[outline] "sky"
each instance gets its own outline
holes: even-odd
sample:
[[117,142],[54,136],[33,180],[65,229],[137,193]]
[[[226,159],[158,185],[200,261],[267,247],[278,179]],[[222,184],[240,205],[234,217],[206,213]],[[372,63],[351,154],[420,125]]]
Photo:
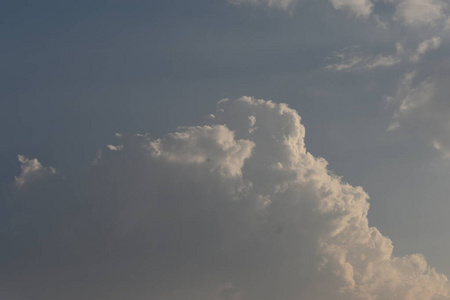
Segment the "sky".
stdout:
[[450,300],[450,261],[447,254],[450,247],[450,184],[450,87],[450,2],[442,0],[283,0],[49,1],[5,0],[0,7],[0,223],[0,298],[15,300],[110,300],[114,299],[199,300],[394,300]]

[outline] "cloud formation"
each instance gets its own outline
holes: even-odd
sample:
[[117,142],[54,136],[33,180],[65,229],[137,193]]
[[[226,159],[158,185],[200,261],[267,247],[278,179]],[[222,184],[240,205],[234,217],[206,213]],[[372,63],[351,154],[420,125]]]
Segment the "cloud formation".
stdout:
[[[449,299],[448,279],[429,266],[420,254],[395,258],[391,240],[369,225],[367,215],[369,207],[368,196],[361,187],[352,187],[330,172],[324,159],[315,157],[306,150],[304,142],[305,130],[296,111],[283,104],[246,97],[235,100],[221,100],[209,124],[184,128],[156,139],[146,135],[118,135],[119,146],[109,146],[102,149],[89,172],[78,179],[70,179],[29,181],[31,172],[44,169],[37,160],[22,159],[21,185],[14,186],[8,200],[22,203],[20,209],[9,215],[12,221],[17,213],[24,214],[31,223],[32,233],[23,232],[16,238],[2,234],[2,244],[7,244],[21,255],[0,271],[0,289],[20,299],[154,299],[169,300],[188,299],[207,300],[340,299],[345,300],[394,299],[414,300]],[[23,249],[24,239],[30,234],[39,238],[28,247],[41,254],[34,256]],[[19,232],[18,224],[11,221],[7,224]]]

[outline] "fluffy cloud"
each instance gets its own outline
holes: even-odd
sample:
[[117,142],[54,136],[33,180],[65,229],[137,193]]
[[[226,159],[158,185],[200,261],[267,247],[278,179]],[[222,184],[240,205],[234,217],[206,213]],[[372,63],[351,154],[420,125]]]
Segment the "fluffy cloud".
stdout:
[[223,125],[211,126],[181,128],[183,129],[178,132],[166,135],[164,138],[153,141],[149,144],[149,149],[153,156],[157,157],[161,156],[168,161],[189,164],[197,163],[202,164],[208,161],[212,172],[218,168],[224,175],[235,176],[241,175],[241,169],[245,159],[249,157],[254,144],[253,142],[246,140],[235,141],[233,132]]
[[391,130],[403,127],[413,132],[431,144],[435,149],[439,150],[444,157],[450,157],[450,139],[448,133],[450,130],[450,108],[447,95],[449,94],[448,83],[449,74],[445,72],[419,80],[419,72],[409,72],[403,78],[395,95],[387,98],[388,102],[397,107],[391,124],[389,128]]
[[[168,300],[189,299],[208,300],[231,299],[239,300],[316,299],[367,300],[371,299],[404,300],[448,299],[449,289],[447,278],[429,267],[421,254],[395,258],[391,241],[368,223],[368,196],[361,187],[353,187],[328,171],[326,161],[307,152],[304,143],[305,130],[296,111],[283,104],[246,97],[235,100],[221,100],[208,125],[182,128],[157,140],[147,135],[118,135],[120,146],[109,146],[102,149],[90,171],[77,179],[47,182],[45,189],[20,190],[9,193],[13,200],[23,203],[16,212],[30,217],[31,227],[38,238],[31,245],[24,242],[27,233],[15,238],[1,234],[3,245],[7,244],[15,251],[8,268],[0,269],[0,289],[24,299],[155,299]],[[22,160],[23,170],[27,170],[31,160]],[[36,171],[43,168],[37,161],[33,160]],[[62,207],[54,213],[55,202]],[[47,202],[50,197],[59,200]],[[8,226],[17,229],[11,221]]]

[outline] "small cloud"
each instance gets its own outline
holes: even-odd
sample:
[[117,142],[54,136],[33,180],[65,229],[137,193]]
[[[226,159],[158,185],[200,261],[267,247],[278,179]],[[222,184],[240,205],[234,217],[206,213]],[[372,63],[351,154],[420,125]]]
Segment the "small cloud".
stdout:
[[338,60],[339,62],[327,65],[325,68],[333,71],[343,71],[366,70],[382,67],[389,67],[400,63],[404,61],[409,61],[413,63],[418,63],[425,54],[440,47],[442,39],[436,36],[423,41],[414,50],[410,49],[405,49],[403,45],[399,42],[395,43],[396,52],[392,55],[381,55],[373,56],[361,53],[358,47],[352,47],[339,51],[334,54],[334,59]]
[[123,145],[113,146],[115,145],[107,145],[107,148],[112,151],[120,151],[123,147]]
[[376,26],[379,28],[383,29],[387,29],[389,24],[388,23],[387,21],[383,21],[381,20],[379,15],[375,15],[374,17],[376,22]]
[[440,37],[433,37],[433,38],[426,40],[422,41],[417,48],[414,54],[409,57],[411,61],[416,63],[420,61],[421,57],[431,50],[434,50],[440,47],[442,41]]
[[380,67],[385,67],[392,66],[401,62],[401,58],[398,54],[398,47],[397,50],[397,54],[393,55],[383,56],[385,55],[372,56],[363,54],[359,51],[359,47],[352,47],[339,51],[334,54],[334,58],[340,62],[331,64],[325,66],[325,68],[332,71],[345,71],[364,70],[368,70]]
[[284,10],[288,10],[292,8],[298,1],[299,0],[228,0],[229,3],[237,5],[242,4],[264,5],[271,7],[278,8]]
[[45,167],[36,159],[30,159],[22,155],[18,155],[18,159],[21,164],[21,172],[19,176],[15,177],[15,182],[16,186],[20,187],[25,185],[28,183],[49,175],[57,173],[53,167]]
[[447,7],[447,3],[443,1],[439,0],[401,0],[397,6],[394,18],[402,22],[406,25],[434,25],[437,21],[445,16],[445,10]]
[[348,9],[357,16],[360,17],[367,17],[371,15],[373,7],[373,3],[371,1],[367,0],[330,0],[331,3],[335,9]]
[[400,127],[400,124],[398,122],[394,122],[390,124],[387,130],[388,131],[394,131]]

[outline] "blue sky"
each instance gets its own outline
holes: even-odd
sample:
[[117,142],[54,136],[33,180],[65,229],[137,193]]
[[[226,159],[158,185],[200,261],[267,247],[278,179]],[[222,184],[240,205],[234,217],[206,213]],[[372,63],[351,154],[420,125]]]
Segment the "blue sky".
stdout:
[[[370,197],[369,223],[392,240],[394,257],[422,252],[431,267],[444,274],[450,275],[450,262],[446,256],[450,247],[448,185],[450,142],[450,107],[448,100],[450,14],[447,0],[383,0],[343,0],[297,1],[267,0],[118,1],[4,1],[0,9],[1,79],[0,100],[0,175],[3,243],[10,245],[2,261],[13,269],[28,263],[32,266],[15,275],[1,274],[2,287],[15,280],[25,293],[13,288],[5,294],[12,299],[41,299],[73,294],[64,299],[108,299],[108,283],[86,280],[79,295],[70,288],[50,294],[41,293],[30,278],[39,273],[48,286],[55,284],[52,268],[38,267],[51,262],[51,254],[39,256],[41,250],[62,241],[48,229],[58,224],[78,236],[96,225],[83,219],[85,205],[94,207],[91,218],[98,216],[100,227],[114,226],[110,244],[117,243],[126,225],[113,223],[115,219],[138,218],[141,198],[158,203],[160,195],[151,194],[140,184],[132,193],[129,180],[114,177],[118,169],[135,179],[138,174],[148,174],[148,184],[165,190],[174,175],[178,181],[170,189],[182,191],[189,184],[196,191],[221,190],[229,186],[226,178],[206,185],[203,170],[196,167],[203,155],[215,157],[218,165],[209,170],[216,176],[232,173],[215,147],[203,149],[204,144],[183,144],[166,133],[181,132],[179,126],[212,126],[219,131],[187,131],[186,136],[209,138],[207,144],[224,140],[236,146],[225,151],[243,150],[230,161],[241,166],[243,184],[263,182],[252,166],[269,162],[262,149],[273,150],[273,159],[283,156],[259,135],[247,136],[239,118],[227,115],[216,124],[207,115],[217,114],[218,101],[248,96],[287,104],[301,116],[301,123],[306,129],[306,150],[316,158],[324,157],[329,167],[316,167],[342,177],[342,182],[363,187]],[[265,279],[247,284],[232,274],[222,285],[235,292],[229,299],[252,299],[259,296],[253,286],[267,285]],[[122,296],[131,299],[156,296],[141,288],[147,280],[158,281],[157,276],[142,271],[142,279],[125,284]],[[276,135],[283,129],[263,112],[269,104],[248,111],[256,117],[255,130]],[[135,162],[146,157],[138,148],[162,137],[161,158],[155,158],[143,172]],[[120,215],[102,199],[119,196],[132,202],[126,216]],[[187,168],[199,181],[172,174],[171,163],[192,162]],[[130,249],[122,264],[109,266],[126,274],[137,264]],[[65,253],[53,267],[63,272],[73,264]],[[20,241],[10,238],[20,231],[17,218],[30,225]],[[85,265],[94,264],[101,256],[85,254],[77,258]],[[289,299],[295,293],[287,288],[284,294],[272,288],[267,295]],[[345,299],[378,299],[382,294],[347,295]],[[251,153],[247,153],[240,139],[256,143]],[[235,132],[236,140],[217,128],[218,123]],[[254,198],[277,197],[273,194],[254,190]],[[94,250],[89,247],[91,241],[77,240],[87,254]],[[112,181],[121,192],[112,196],[104,191],[111,188]],[[21,187],[17,178],[32,182],[33,188]],[[145,257],[144,245],[136,243],[138,256]],[[199,286],[204,299],[211,300],[210,291]],[[105,233],[103,228],[91,236],[97,242]],[[164,211],[168,220],[184,212]],[[176,299],[177,295],[167,295],[161,287],[161,299]],[[108,272],[101,268],[94,272],[99,279]],[[310,298],[319,297],[314,291],[301,291]],[[74,206],[80,215],[65,216]],[[417,299],[440,299],[425,293]],[[405,299],[407,293],[399,290],[396,299]],[[185,157],[179,148],[197,154]],[[287,249],[295,249],[297,244],[286,243]],[[145,236],[145,228],[132,229]],[[40,236],[51,236],[47,242],[35,237]],[[150,231],[147,236],[168,234]],[[18,154],[30,159],[18,162]],[[307,197],[301,188],[297,198]],[[43,216],[48,217],[50,226],[43,223]],[[293,275],[288,272],[278,275],[282,278]],[[125,146],[112,150],[106,145]],[[308,234],[297,238],[314,239]],[[93,247],[109,248],[92,242]],[[214,224],[227,228],[228,223]],[[259,114],[265,123],[259,125]],[[82,276],[75,272],[71,278]]]

